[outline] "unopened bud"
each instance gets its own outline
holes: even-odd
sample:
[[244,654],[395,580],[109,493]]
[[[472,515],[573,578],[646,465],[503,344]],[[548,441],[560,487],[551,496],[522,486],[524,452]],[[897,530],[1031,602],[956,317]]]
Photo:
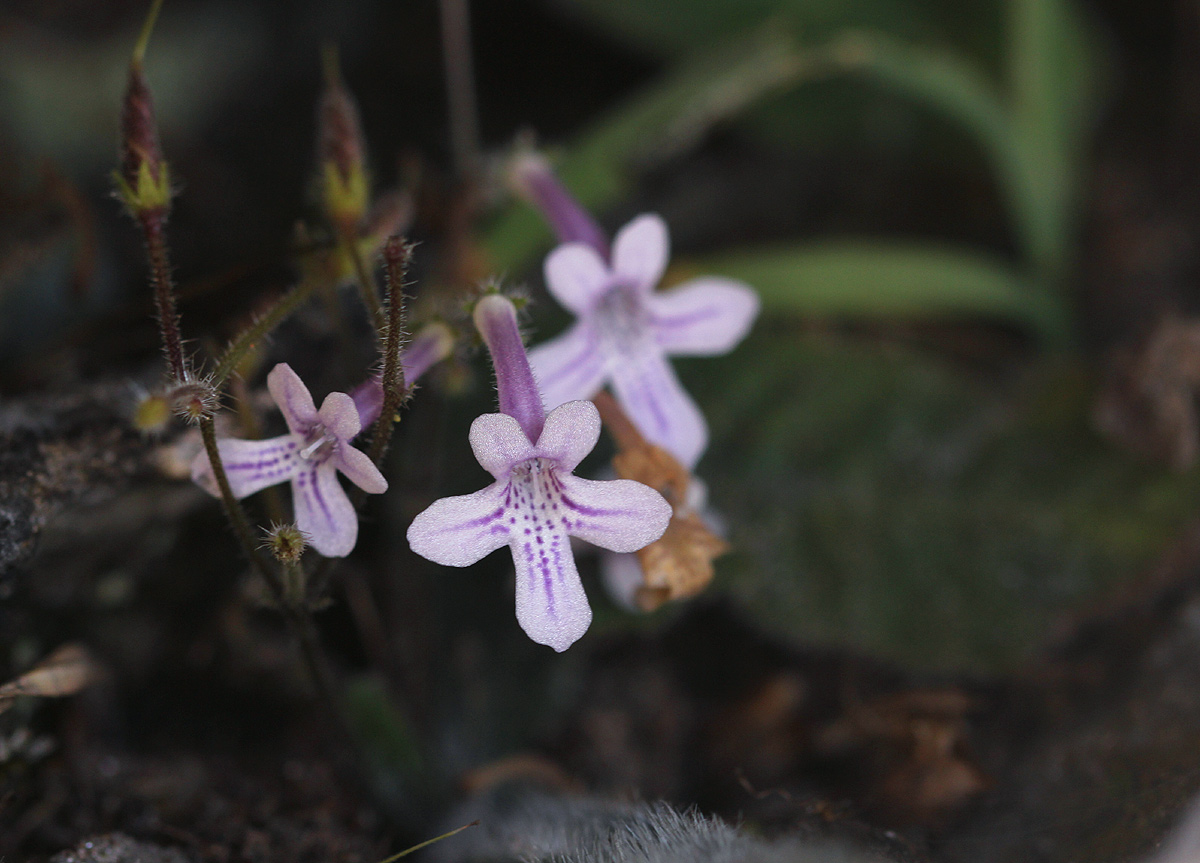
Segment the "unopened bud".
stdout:
[[294,524],[273,524],[266,532],[266,536],[263,545],[280,563],[289,566],[297,564],[300,560],[307,545],[307,536]]
[[330,220],[341,230],[354,231],[365,216],[368,204],[369,182],[365,165],[365,149],[357,104],[341,80],[335,53],[331,49],[325,56],[325,85],[318,104],[318,134],[317,147],[321,184],[322,203]]
[[122,106],[120,126],[120,167],[115,177],[119,197],[134,216],[165,214],[169,208],[170,198],[169,172],[161,148],[152,95],[147,85],[140,61],[136,60],[130,63],[129,79]]

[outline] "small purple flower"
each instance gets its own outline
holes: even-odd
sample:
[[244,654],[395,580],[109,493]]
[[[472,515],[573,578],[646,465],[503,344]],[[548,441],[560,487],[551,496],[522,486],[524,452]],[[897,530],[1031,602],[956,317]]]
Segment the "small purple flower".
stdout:
[[701,277],[660,293],[654,290],[667,265],[669,240],[666,225],[659,216],[646,213],[624,226],[614,240],[610,262],[594,244],[570,242],[557,247],[545,261],[545,277],[550,292],[578,318],[576,324],[559,337],[532,349],[529,356],[547,404],[552,407],[574,399],[589,398],[609,382],[622,407],[646,438],[668,450],[691,469],[707,446],[707,428],[702,414],[678,381],[667,355],[713,355],[728,352],[746,335],[760,307],[754,290],[739,282],[717,277]]
[[[289,480],[291,484],[297,525],[317,551],[328,557],[345,557],[355,547],[358,529],[357,515],[337,477],[338,470],[369,494],[386,492],[388,483],[367,455],[349,444],[363,427],[353,399],[345,393],[331,392],[317,411],[309,390],[288,364],[278,364],[267,377],[269,392],[283,414],[290,433],[266,440],[223,439],[217,444],[234,496],[240,499],[262,489]],[[207,454],[201,451],[192,464],[192,479],[213,496],[220,496]]]
[[591,610],[581,584],[568,537],[575,536],[611,551],[634,551],[661,537],[671,517],[671,507],[657,491],[631,480],[593,481],[572,476],[572,472],[597,443],[601,423],[595,406],[589,401],[571,401],[546,415],[520,338],[513,304],[500,295],[488,295],[477,303],[474,320],[491,352],[497,378],[501,413],[481,415],[473,422],[469,438],[475,457],[496,481],[477,493],[438,500],[416,517],[407,533],[412,550],[432,561],[451,566],[466,567],[504,545],[510,546],[516,570],[516,611],[519,624],[533,640],[561,652],[581,637],[591,623]]

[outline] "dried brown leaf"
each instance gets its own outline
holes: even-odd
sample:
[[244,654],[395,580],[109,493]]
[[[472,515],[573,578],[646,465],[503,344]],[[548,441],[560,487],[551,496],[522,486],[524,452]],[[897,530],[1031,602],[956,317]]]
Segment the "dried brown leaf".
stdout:
[[82,646],[77,644],[68,644],[60,647],[26,673],[0,687],[0,712],[6,710],[18,696],[60,697],[74,694],[94,680],[98,672],[97,666]]

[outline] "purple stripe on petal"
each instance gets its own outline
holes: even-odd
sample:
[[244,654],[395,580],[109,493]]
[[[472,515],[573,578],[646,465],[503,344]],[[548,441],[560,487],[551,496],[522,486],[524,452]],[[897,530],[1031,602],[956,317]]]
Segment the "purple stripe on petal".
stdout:
[[707,426],[698,408],[682,387],[669,363],[657,347],[649,346],[636,353],[628,355],[623,362],[612,364],[612,379],[614,394],[628,415],[647,439],[671,452],[688,468],[694,467],[707,444]]
[[649,295],[646,300],[657,342],[666,353],[689,355],[714,355],[728,352],[746,336],[759,310],[759,301],[755,292],[743,283],[717,277],[703,277],[688,282],[670,290]]
[[550,545],[536,546],[533,541],[514,542],[512,548],[517,582],[516,601],[518,621],[531,639],[561,652],[581,637],[590,624],[592,616],[572,555],[548,552],[565,543],[566,539],[561,530],[549,526],[544,533]]
[[[297,455],[298,443],[294,435],[285,435],[277,438],[255,441],[236,439],[223,439],[217,443],[225,470],[235,497],[243,498],[262,489],[289,480],[302,465]],[[201,451],[194,460],[192,466],[192,479],[212,495],[220,496],[206,452]]]
[[415,517],[406,534],[413,551],[437,563],[452,566],[467,566],[508,543],[511,525],[504,523],[506,513],[511,519],[513,511],[504,504],[506,487],[504,483],[497,482],[474,494],[440,499]]
[[309,538],[311,545],[320,553],[329,557],[344,557],[352,551],[356,543],[358,530],[357,516],[345,492],[337,478],[337,473],[332,462],[326,462],[293,477],[292,483],[293,499],[297,525]]
[[605,379],[604,357],[597,335],[592,327],[585,323],[579,323],[555,339],[539,345],[529,352],[529,360],[539,384],[547,410],[551,410],[568,401],[590,398],[602,387]]
[[673,511],[662,495],[647,486],[630,480],[594,481],[571,476],[560,477],[563,488],[562,500],[586,518],[577,519],[569,530],[569,534],[612,551],[629,552],[639,549],[660,537],[665,530]]

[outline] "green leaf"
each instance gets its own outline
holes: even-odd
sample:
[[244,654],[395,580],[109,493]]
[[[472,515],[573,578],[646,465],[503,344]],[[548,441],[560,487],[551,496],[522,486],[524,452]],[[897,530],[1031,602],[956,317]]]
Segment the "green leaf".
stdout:
[[865,240],[841,240],[727,255],[694,262],[695,270],[743,280],[758,290],[766,312],[812,315],[836,315],[870,317],[903,317],[990,316],[1027,326],[1048,340],[1062,342],[1068,329],[1068,311],[1058,297],[1039,290],[1009,264],[981,253],[929,245],[889,243]]
[[778,321],[759,325],[746,343],[726,357],[680,364],[681,375],[709,419],[712,444],[698,471],[709,482],[709,501],[728,521],[734,553],[718,561],[715,590],[730,590],[750,606],[759,621],[791,638],[819,638],[938,668],[1011,669],[1043,644],[1061,616],[1097,598],[1123,580],[1136,579],[1194,518],[1200,495],[1195,471],[1177,476],[1127,457],[1092,434],[1089,419],[1092,395],[1085,371],[1057,360],[1006,372],[1001,381],[901,345],[859,342],[808,333]]

